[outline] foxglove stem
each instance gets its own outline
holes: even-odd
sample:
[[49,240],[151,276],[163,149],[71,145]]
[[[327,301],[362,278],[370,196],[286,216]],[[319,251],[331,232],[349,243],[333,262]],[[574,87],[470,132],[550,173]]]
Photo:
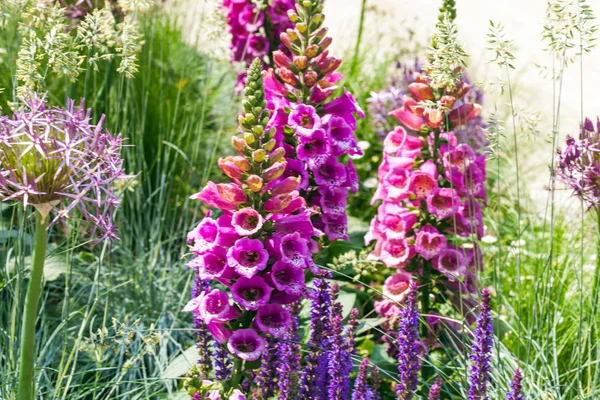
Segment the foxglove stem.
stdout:
[[35,331],[37,316],[37,307],[42,289],[42,281],[48,234],[47,229],[49,220],[36,211],[35,216],[35,244],[32,267],[26,296],[21,337],[20,366],[18,392],[18,400],[30,400],[34,398],[33,393],[33,376],[35,353]]
[[234,357],[234,363],[232,371],[232,375],[230,381],[230,388],[233,389],[239,388],[240,383],[242,378],[243,370],[243,362],[242,358]]

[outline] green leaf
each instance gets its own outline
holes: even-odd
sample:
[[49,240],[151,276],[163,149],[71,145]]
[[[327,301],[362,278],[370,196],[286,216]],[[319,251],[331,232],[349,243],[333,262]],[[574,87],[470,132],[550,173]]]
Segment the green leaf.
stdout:
[[161,379],[174,379],[179,378],[186,374],[192,367],[197,364],[200,358],[199,355],[198,350],[195,345],[185,350],[185,351],[170,362],[165,369],[161,374]]
[[[64,259],[56,256],[52,256],[45,259],[44,270],[43,272],[44,280],[48,282],[53,281],[57,279],[63,274],[67,272],[68,266]],[[31,268],[32,260],[32,256],[25,256],[23,262],[24,260],[24,267],[26,270]],[[10,272],[14,271],[16,266],[16,262],[13,257],[8,263],[7,267]]]
[[343,308],[342,313],[342,317],[345,318],[349,315],[356,301],[357,296],[356,293],[341,292],[341,290],[338,297],[338,302],[342,304]]

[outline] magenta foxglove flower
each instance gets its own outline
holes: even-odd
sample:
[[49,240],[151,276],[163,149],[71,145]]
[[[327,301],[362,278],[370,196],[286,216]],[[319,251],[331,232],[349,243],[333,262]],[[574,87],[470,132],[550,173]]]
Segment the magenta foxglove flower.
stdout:
[[232,217],[232,224],[235,230],[239,235],[244,236],[248,236],[252,235],[256,233],[262,228],[263,222],[263,218],[258,211],[251,208],[245,208],[235,212]]
[[248,278],[242,276],[232,285],[231,290],[233,300],[245,310],[257,310],[264,306],[270,300],[272,289],[261,276],[255,276]]
[[394,238],[386,241],[382,246],[380,259],[389,267],[404,267],[409,260],[414,256],[414,247],[408,243],[406,239],[398,238]]
[[430,225],[426,225],[420,229],[416,236],[415,249],[424,259],[429,260],[438,255],[446,248],[446,237],[439,232],[436,228]]
[[400,271],[396,273],[387,278],[384,284],[383,289],[383,293],[386,298],[396,303],[403,303],[409,293],[410,283],[413,277],[412,274],[402,270],[398,270]]
[[276,289],[293,295],[301,294],[305,288],[305,282],[304,271],[289,263],[282,261],[278,261],[272,266],[271,280]]
[[307,105],[302,105],[302,104],[290,113],[288,121],[289,126],[294,129],[297,134],[301,137],[307,138],[311,138],[314,131],[320,129],[322,125],[321,120],[314,107]]
[[341,186],[347,181],[347,173],[346,166],[336,158],[332,156],[330,156],[322,163],[316,166],[314,172],[315,180],[318,185],[324,186],[330,190]]
[[255,320],[256,325],[260,331],[278,338],[284,338],[291,326],[292,322],[292,318],[290,312],[285,308],[278,304],[269,304],[259,309]]
[[334,115],[329,119],[328,128],[328,132],[327,132],[329,140],[332,146],[334,156],[340,156],[345,154],[354,155],[362,155],[362,151],[358,146],[358,142],[356,137],[354,134],[354,129],[347,123],[345,118]]
[[217,247],[212,251],[199,255],[186,265],[191,268],[197,269],[198,275],[201,279],[231,278],[235,277],[235,273],[232,268],[227,265],[226,249],[222,247]]
[[191,196],[190,199],[197,199],[202,201],[210,206],[224,210],[235,210],[241,204],[247,201],[246,193],[237,185],[232,183],[230,184],[215,184],[212,182],[208,182],[205,188],[201,192]]
[[124,173],[120,153],[122,142],[121,135],[113,136],[102,127],[105,116],[101,117],[97,125],[91,125],[91,110],[85,110],[83,99],[77,108],[72,100],[68,100],[66,108],[46,108],[45,96],[34,95],[26,101],[23,108],[15,112],[12,118],[0,117],[0,200],[21,202],[26,207],[32,204],[45,219],[50,213],[54,213],[52,224],[76,214],[93,227],[93,234],[98,241],[117,238],[117,231],[112,219],[119,202],[112,185],[118,180],[129,178]]
[[311,256],[310,255],[307,239],[302,238],[298,232],[291,234],[287,234],[280,239],[279,250],[282,260],[287,263],[297,268],[306,268],[308,265],[307,259]]
[[228,294],[217,289],[214,289],[209,292],[203,292],[197,297],[193,299],[186,305],[182,311],[187,312],[193,312],[199,316],[206,324],[213,322],[225,322],[234,319],[240,314],[235,308],[230,305]]
[[227,346],[230,352],[245,361],[254,361],[260,358],[265,349],[265,340],[252,329],[239,329],[232,334],[227,343]]
[[326,131],[322,129],[314,130],[311,136],[306,138],[302,137],[298,146],[297,151],[298,159],[316,166],[322,164],[328,157],[331,153],[331,144],[329,139],[326,135]]
[[463,253],[463,250],[456,248],[446,248],[437,256],[433,258],[432,263],[433,267],[444,274],[450,281],[454,281],[467,273],[467,262]]
[[461,204],[460,198],[454,189],[450,188],[438,188],[440,189],[433,190],[427,198],[427,207],[428,211],[439,219],[443,219],[451,217],[458,209]]
[[235,242],[234,246],[228,250],[227,255],[228,265],[235,269],[237,273],[250,279],[260,271],[266,268],[268,260],[268,254],[260,240],[254,239],[242,238]]

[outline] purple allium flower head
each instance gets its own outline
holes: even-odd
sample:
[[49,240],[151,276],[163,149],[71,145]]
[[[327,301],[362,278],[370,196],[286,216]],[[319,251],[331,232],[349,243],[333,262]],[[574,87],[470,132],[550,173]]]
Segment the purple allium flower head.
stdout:
[[431,387],[428,396],[428,400],[439,400],[442,386],[442,381],[440,377],[438,376]]
[[70,99],[65,108],[47,108],[45,98],[35,94],[26,101],[23,108],[15,112],[12,118],[0,117],[0,201],[20,201],[25,207],[32,204],[46,218],[53,211],[55,215],[51,223],[77,215],[93,227],[91,234],[98,241],[118,238],[113,219],[119,200],[112,186],[117,180],[129,178],[124,174],[120,153],[122,142],[121,135],[113,136],[102,127],[104,115],[95,126],[91,122],[91,109],[86,110],[83,99],[77,108]]
[[513,379],[511,383],[511,391],[506,395],[506,400],[524,400],[525,398],[524,394],[522,394],[522,374],[519,368],[515,372]]
[[588,207],[597,209],[600,201],[600,118],[597,128],[587,117],[583,125],[582,125],[578,139],[570,136],[567,137],[565,148],[557,150],[557,161],[556,174],[559,180],[572,190],[574,194],[585,202]]
[[253,361],[258,359],[265,350],[265,340],[257,334],[255,330],[251,329],[241,329],[234,332],[228,341],[227,346],[231,353],[245,361]]
[[235,212],[232,217],[232,224],[238,234],[242,236],[247,236],[252,235],[256,233],[262,228],[263,222],[263,217],[255,210],[251,208],[245,208]]
[[257,272],[266,268],[268,258],[268,254],[260,240],[244,238],[236,241],[233,247],[228,250],[227,257],[229,266],[235,269],[237,273],[248,278],[253,277]]
[[269,301],[272,290],[262,277],[258,276],[254,276],[251,278],[241,277],[232,285],[231,290],[233,300],[246,310],[257,310],[264,306]]
[[470,357],[471,361],[471,365],[469,377],[470,385],[468,400],[487,400],[487,387],[490,377],[490,363],[493,339],[493,323],[491,313],[491,300],[488,288],[482,290],[480,311],[475,332],[475,336]]
[[289,310],[278,304],[267,304],[258,310],[255,321],[256,325],[260,331],[278,338],[283,338],[289,330],[292,323],[292,318]]
[[396,391],[399,400],[413,400],[417,388],[420,365],[418,356],[419,352],[420,342],[418,330],[419,326],[419,313],[416,307],[417,285],[417,281],[411,281],[410,288],[406,304],[401,313],[400,318],[400,324],[397,341],[399,351],[398,358],[399,382]]

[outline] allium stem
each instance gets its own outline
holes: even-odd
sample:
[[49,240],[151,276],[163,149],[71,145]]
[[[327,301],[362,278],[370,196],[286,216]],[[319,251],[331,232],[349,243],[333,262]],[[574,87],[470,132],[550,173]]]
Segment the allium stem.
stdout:
[[600,284],[600,210],[597,210],[597,246],[596,265],[594,275],[593,289],[592,292],[593,307],[597,307],[596,306],[598,299],[598,288]]
[[35,215],[36,219],[35,244],[32,267],[26,296],[21,337],[20,366],[18,392],[18,400],[30,400],[34,398],[33,393],[33,375],[35,352],[35,344],[34,344],[37,315],[37,307],[42,288],[41,286],[46,253],[48,218],[44,219],[40,213],[36,211]]

